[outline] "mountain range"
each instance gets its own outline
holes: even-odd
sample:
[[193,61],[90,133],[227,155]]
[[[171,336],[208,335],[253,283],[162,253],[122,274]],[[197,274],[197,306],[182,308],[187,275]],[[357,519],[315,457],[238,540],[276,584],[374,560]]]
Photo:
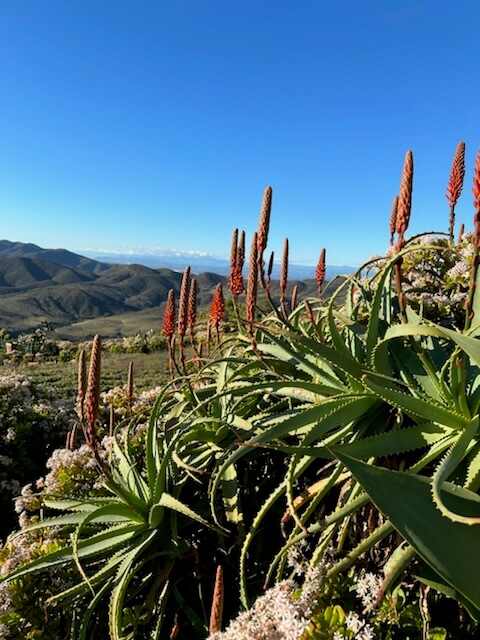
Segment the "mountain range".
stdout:
[[[149,329],[160,330],[163,314],[163,305],[171,288],[179,293],[185,261],[175,265],[180,269],[164,268],[154,268],[140,264],[111,264],[62,249],[45,249],[33,244],[0,240],[0,327],[13,334],[28,332],[47,322],[53,327],[57,338],[87,339],[100,330],[106,338]],[[221,273],[199,272],[198,263],[191,266],[198,283],[198,306],[204,306],[210,303],[214,288],[221,281],[226,288],[227,277]],[[310,279],[298,283],[301,296],[316,295],[316,282]],[[293,280],[290,284],[290,291],[294,284]]]

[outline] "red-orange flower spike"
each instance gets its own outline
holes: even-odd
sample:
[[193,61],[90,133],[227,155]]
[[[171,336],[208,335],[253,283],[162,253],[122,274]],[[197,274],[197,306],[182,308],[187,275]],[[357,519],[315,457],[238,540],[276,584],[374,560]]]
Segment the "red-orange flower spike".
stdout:
[[173,289],[170,289],[168,295],[166,306],[164,314],[163,321],[162,332],[164,336],[171,340],[174,334],[175,330],[176,320],[175,297],[175,293]]
[[463,187],[465,172],[465,142],[460,142],[457,146],[452,165],[446,196],[452,208],[455,206],[460,196]]
[[476,162],[474,170],[473,186],[472,191],[474,198],[474,207],[478,212],[480,209],[480,151],[479,151],[476,158]]
[[315,275],[315,279],[317,283],[319,295],[320,297],[322,286],[325,280],[326,270],[326,251],[324,247],[321,251],[318,263],[316,268]]
[[210,324],[218,331],[219,326],[220,322],[224,319],[225,313],[225,305],[223,293],[223,288],[221,283],[218,283],[215,290],[210,309]]

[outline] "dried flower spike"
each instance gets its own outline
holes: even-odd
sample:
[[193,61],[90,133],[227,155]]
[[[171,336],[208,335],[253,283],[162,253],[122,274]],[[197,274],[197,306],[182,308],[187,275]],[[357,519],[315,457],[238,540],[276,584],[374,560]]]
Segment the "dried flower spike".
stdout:
[[77,414],[81,421],[84,419],[84,404],[87,385],[86,366],[86,353],[84,349],[82,349],[79,355],[78,366],[78,380],[77,403]]
[[178,334],[180,338],[180,346],[185,335],[187,324],[188,304],[188,300],[190,284],[190,268],[188,265],[184,271],[181,285],[179,302],[178,323]]
[[253,235],[250,253],[249,269],[247,285],[246,304],[246,316],[247,320],[250,324],[254,322],[255,318],[255,313],[257,292],[258,270],[258,255],[257,251],[258,243],[257,233],[255,232]]
[[188,328],[192,337],[194,336],[195,328],[197,313],[197,280],[194,278],[191,279],[188,301],[187,322]]
[[224,593],[223,568],[219,565],[217,568],[212,604],[209,627],[209,632],[210,634],[221,630],[222,624]]
[[297,305],[298,297],[298,292],[299,290],[298,285],[295,285],[292,292],[291,305],[291,310],[294,311]]
[[127,385],[127,395],[128,405],[130,414],[132,410],[133,398],[134,384],[133,365],[133,361],[130,361],[128,366]]
[[286,306],[285,301],[285,297],[288,279],[288,268],[289,246],[288,238],[285,238],[282,256],[282,260],[280,278],[280,301],[282,309],[284,316],[287,316]]
[[272,197],[272,189],[269,185],[265,190],[264,193],[260,215],[257,240],[257,260],[263,286],[264,274],[263,267],[264,269],[263,255],[267,245],[270,221]]
[[243,229],[240,234],[238,243],[236,259],[237,267],[241,272],[244,266],[245,258],[245,232]]
[[96,335],[93,340],[90,362],[85,404],[86,404],[86,415],[88,423],[87,432],[87,444],[90,446],[95,446],[96,440],[96,431],[95,424],[98,417],[99,411],[100,383],[101,355],[101,339],[99,335]]
[[396,225],[398,209],[398,205],[399,197],[396,195],[393,201],[390,219],[390,243],[393,247],[394,241],[394,236],[396,229]]
[[411,150],[408,150],[405,157],[400,188],[396,221],[396,231],[398,235],[398,247],[401,248],[404,244],[404,234],[408,227],[411,211],[413,180],[413,155]]
[[267,245],[271,211],[272,195],[272,188],[269,186],[265,188],[262,203],[259,222],[258,235],[257,239],[258,245],[258,257],[260,258],[265,250]]
[[[244,289],[243,277],[242,272],[244,260],[244,245],[242,246],[238,244],[238,229],[235,229],[233,233],[230,258],[230,270],[228,286],[235,300],[243,293]],[[242,232],[241,238],[243,238],[243,244],[244,242],[245,234]]]

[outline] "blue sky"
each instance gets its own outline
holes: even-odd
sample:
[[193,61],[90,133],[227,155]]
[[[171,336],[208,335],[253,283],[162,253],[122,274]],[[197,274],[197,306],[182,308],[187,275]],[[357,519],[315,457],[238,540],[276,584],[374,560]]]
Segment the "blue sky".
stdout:
[[24,2],[0,0],[0,237],[79,251],[86,249],[166,248],[228,256],[233,227],[245,228],[249,238],[257,226],[263,188],[270,183],[274,190],[269,248],[280,254],[285,236],[289,237],[291,261],[315,263],[324,245],[330,264],[357,264],[387,247],[391,202],[398,191],[404,154],[411,147],[415,161],[414,196],[410,232],[448,229],[448,204],[444,196],[456,144],[463,139],[467,145],[467,181],[456,218],[471,228],[473,212],[470,191],[474,157],[480,147],[479,23],[480,3],[473,0],[350,0],[334,2],[315,0],[101,0]]

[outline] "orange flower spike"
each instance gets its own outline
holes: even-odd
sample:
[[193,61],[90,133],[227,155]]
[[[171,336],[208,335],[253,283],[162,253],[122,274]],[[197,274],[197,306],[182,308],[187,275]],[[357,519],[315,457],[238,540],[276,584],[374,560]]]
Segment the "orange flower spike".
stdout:
[[452,208],[455,206],[461,194],[464,182],[465,170],[465,142],[460,142],[457,146],[452,165],[449,182],[447,186],[447,191],[446,196]]
[[175,331],[176,319],[175,294],[174,290],[170,288],[168,295],[167,302],[165,310],[163,320],[162,333],[170,342],[173,337]]
[[223,293],[223,288],[221,283],[218,283],[215,290],[210,309],[210,324],[218,331],[220,323],[224,318],[225,314],[225,305]]

